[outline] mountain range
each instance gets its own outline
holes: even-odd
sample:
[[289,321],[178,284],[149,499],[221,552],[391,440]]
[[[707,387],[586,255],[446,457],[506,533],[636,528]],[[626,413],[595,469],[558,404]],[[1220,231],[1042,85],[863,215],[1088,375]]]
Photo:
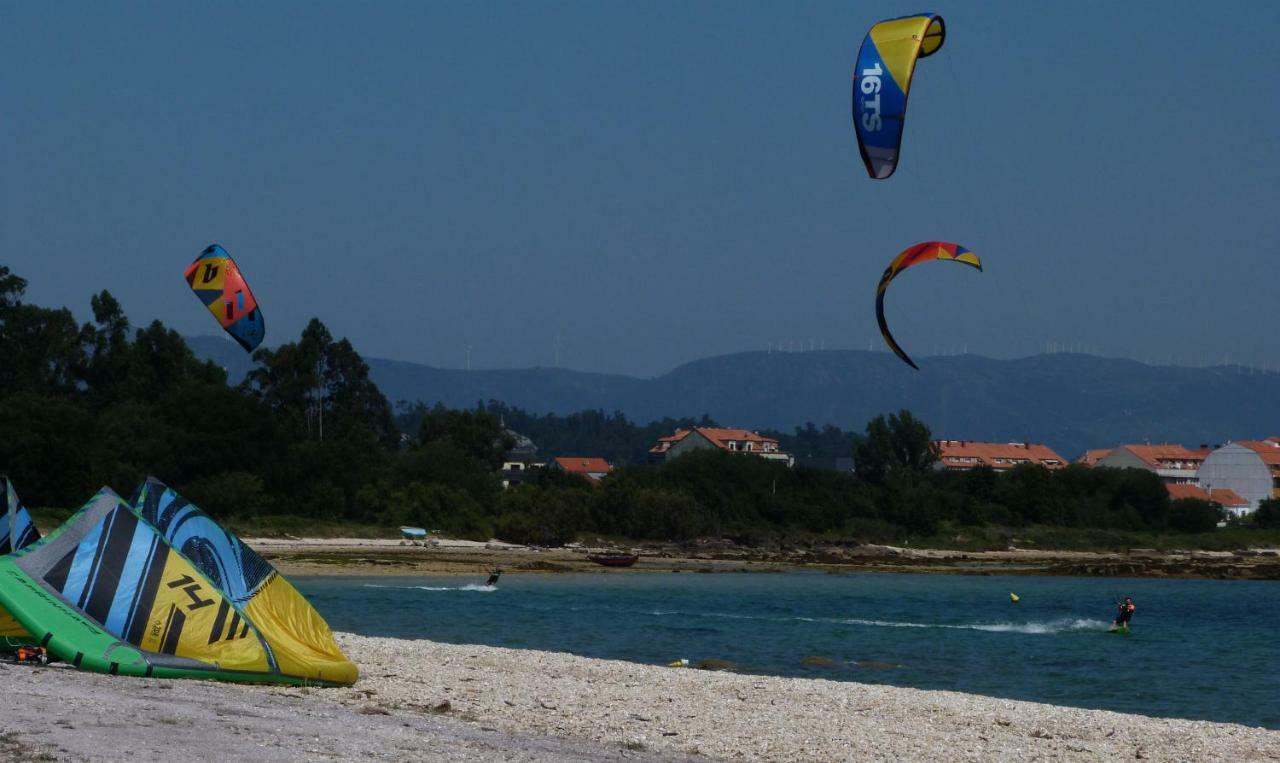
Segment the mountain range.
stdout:
[[[536,413],[565,414],[588,409],[620,411],[639,424],[662,418],[708,414],[723,426],[789,431],[808,422],[859,431],[876,415],[907,408],[927,423],[936,437],[945,439],[1043,442],[1071,460],[1088,448],[1111,447],[1119,443],[1172,442],[1192,446],[1280,434],[1280,374],[1237,366],[1196,367],[1154,366],[1130,360],[1071,353],[1048,354],[1009,360],[964,355],[924,358],[917,373],[888,353],[848,350],[798,352],[745,352],[692,361],[651,379],[550,368],[498,370],[458,370],[366,357],[373,379],[390,401],[441,403],[451,407],[469,407],[491,398]],[[189,337],[193,352],[226,368],[231,382],[242,379],[253,363],[235,344],[217,337]]]

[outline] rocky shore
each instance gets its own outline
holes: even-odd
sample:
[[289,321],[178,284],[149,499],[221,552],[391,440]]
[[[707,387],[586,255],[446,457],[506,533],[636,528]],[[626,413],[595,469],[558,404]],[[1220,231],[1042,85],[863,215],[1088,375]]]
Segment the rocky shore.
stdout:
[[263,687],[184,681],[162,681],[84,674],[67,669],[0,666],[0,681],[6,688],[6,733],[0,736],[0,755],[26,759],[87,760],[170,760],[178,749],[189,758],[277,760],[686,760],[848,761],[859,760],[1280,760],[1280,732],[1219,723],[1155,718],[942,692],[810,679],[751,676],[582,658],[564,654],[338,634],[340,644],[361,666],[362,678],[353,688],[337,689]]
[[[1196,551],[1133,549],[1122,552],[1063,551],[1019,549],[996,551],[962,551],[907,548],[870,544],[810,544],[762,549],[720,541],[695,544],[650,544],[628,549],[641,557],[632,571],[647,572],[773,572],[791,569],[815,569],[835,572],[872,571],[981,575],[1051,575],[1280,580],[1280,550]],[[603,571],[588,559],[589,547],[541,549],[496,542],[442,541],[426,545],[386,539],[251,539],[247,542],[287,574],[482,574],[487,568],[501,567],[507,572],[562,572]]]

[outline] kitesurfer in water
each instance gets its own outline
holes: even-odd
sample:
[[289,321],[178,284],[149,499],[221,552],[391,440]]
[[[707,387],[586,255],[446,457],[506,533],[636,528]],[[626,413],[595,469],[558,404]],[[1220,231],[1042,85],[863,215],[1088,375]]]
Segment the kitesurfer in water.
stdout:
[[1115,627],[1128,629],[1131,618],[1136,608],[1131,597],[1125,597],[1124,602],[1119,604],[1117,615],[1113,623]]
[[490,574],[485,585],[489,587],[495,586],[501,574],[501,570],[498,568],[494,568]]

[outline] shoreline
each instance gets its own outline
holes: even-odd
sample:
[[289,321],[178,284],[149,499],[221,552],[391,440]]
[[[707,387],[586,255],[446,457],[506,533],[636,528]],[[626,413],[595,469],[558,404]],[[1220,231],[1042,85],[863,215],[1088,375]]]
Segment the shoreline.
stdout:
[[181,729],[185,751],[193,757],[250,756],[266,761],[308,758],[391,760],[792,760],[1005,759],[1090,760],[1114,757],[1159,760],[1280,758],[1280,732],[1227,723],[1157,718],[956,693],[806,678],[786,678],[667,668],[547,652],[336,634],[339,645],[360,665],[362,677],[353,688],[319,689],[124,678],[53,668],[0,665],[0,676],[12,698],[0,750],[63,759],[164,759],[172,754],[173,735]]
[[1236,580],[1280,580],[1280,550],[1221,551],[1160,551],[1139,548],[1124,552],[1012,550],[1000,551],[959,551],[905,548],[870,544],[856,546],[822,545],[786,550],[765,550],[722,544],[695,547],[658,544],[638,545],[629,550],[641,558],[631,568],[606,568],[588,561],[586,546],[540,549],[502,543],[442,540],[433,546],[392,539],[308,539],[248,538],[244,541],[287,575],[484,575],[489,568],[500,567],[504,574],[590,572],[634,574],[648,572],[777,572],[803,570],[827,572],[901,572],[934,574],[1117,577]]

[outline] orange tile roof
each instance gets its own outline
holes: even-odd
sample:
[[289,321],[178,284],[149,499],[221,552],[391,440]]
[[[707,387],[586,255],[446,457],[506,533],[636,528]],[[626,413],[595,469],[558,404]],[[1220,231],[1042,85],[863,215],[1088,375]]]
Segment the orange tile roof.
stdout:
[[1186,484],[1167,484],[1166,488],[1171,499],[1191,498],[1215,502],[1227,507],[1246,506],[1250,503],[1230,489],[1219,488],[1208,491],[1197,485],[1188,483]]
[[1110,454],[1112,450],[1111,448],[1089,449],[1075,462],[1089,466],[1093,466],[1100,460]]
[[676,443],[696,431],[708,439],[720,449],[728,449],[727,441],[741,441],[778,444],[776,439],[765,437],[749,430],[730,428],[713,428],[697,427],[691,430],[679,429],[672,435],[659,438],[657,445],[650,449],[649,453],[663,453]]
[[567,472],[585,475],[596,473],[610,473],[613,467],[603,458],[591,457],[556,457],[554,462]]
[[1262,458],[1263,462],[1274,469],[1280,466],[1280,443],[1275,440],[1251,441],[1247,440],[1236,441],[1234,443],[1255,451]]
[[1233,489],[1214,489],[1208,491],[1209,499],[1224,506],[1246,506],[1251,505],[1249,501],[1238,494]]
[[1124,448],[1146,463],[1154,468],[1161,468],[1161,461],[1203,461],[1208,451],[1192,451],[1180,444],[1127,444],[1119,446]]
[[673,435],[660,437],[655,445],[649,449],[649,453],[654,454],[660,454],[664,453],[677,443],[687,437],[693,430],[678,429]]
[[755,432],[743,429],[725,428],[698,428],[697,431],[712,440],[721,443],[730,440],[739,440],[755,442],[777,442],[776,440],[762,436]]
[[1064,468],[1069,463],[1046,445],[1035,443],[997,443],[950,440],[936,441],[939,451],[939,456],[944,466],[976,466],[982,464],[997,468],[1010,467],[1018,463],[1025,462],[1040,464],[1052,469]]

